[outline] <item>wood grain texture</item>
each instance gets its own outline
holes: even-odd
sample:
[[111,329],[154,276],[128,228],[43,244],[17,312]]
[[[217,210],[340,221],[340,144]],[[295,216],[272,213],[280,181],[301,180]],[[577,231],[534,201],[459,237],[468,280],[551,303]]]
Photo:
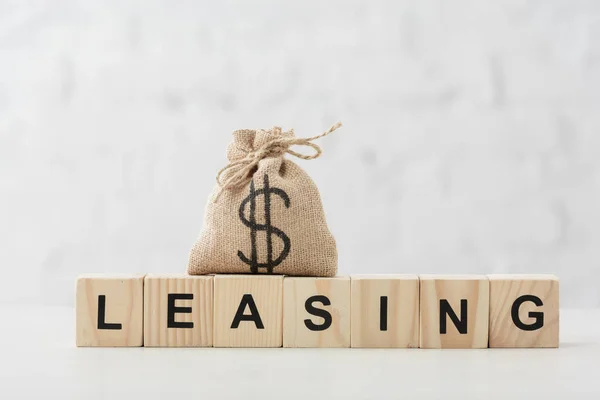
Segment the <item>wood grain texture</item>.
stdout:
[[[490,311],[489,328],[490,332],[489,347],[494,348],[526,348],[545,347],[554,348],[559,346],[559,281],[557,277],[552,275],[489,275],[490,285]],[[535,328],[535,330],[525,330],[518,327],[512,317],[512,311],[515,301],[522,296],[536,296],[543,303],[537,306],[530,298],[515,307],[519,317],[517,321]],[[536,323],[543,317],[543,325],[537,328]]]
[[[480,275],[420,275],[420,348],[487,348],[488,342],[489,290],[489,282],[486,276]],[[440,333],[440,300],[446,300],[458,318],[464,317],[461,312],[461,299],[467,299],[467,334],[460,333],[450,317],[446,317],[446,325],[447,329],[445,334]]]
[[[283,276],[279,275],[215,275],[214,280],[214,347],[282,347],[282,328]],[[245,293],[251,294],[265,329],[258,329],[256,324],[252,321],[242,321],[237,328],[232,329],[232,323]],[[249,307],[245,307],[244,314],[250,315]]]
[[[213,276],[193,276],[181,274],[162,274],[158,275],[150,274],[145,277],[144,290],[144,346],[149,347],[210,347],[213,343]],[[191,295],[193,299],[173,299],[173,307],[186,307],[191,308],[191,313],[181,312],[174,313],[174,323],[191,323],[193,327],[169,326],[168,322],[169,314],[169,294],[174,295],[180,294]]]
[[[83,275],[78,278],[76,284],[76,345],[80,347],[137,347],[143,345],[143,275],[121,276],[97,275]],[[110,324],[120,324],[120,329],[102,329],[98,323],[99,305],[102,301],[100,296],[102,296],[105,308],[103,322]]]
[[[352,275],[351,280],[351,346],[362,348],[417,348],[419,344],[419,279],[417,275]],[[382,312],[381,301],[382,295],[387,298],[387,306],[384,306],[383,311],[387,307],[385,326],[381,327],[381,316]]]
[[[286,277],[284,281],[284,314],[283,343],[284,347],[350,347],[350,278],[346,277],[321,278],[305,277]],[[325,310],[331,314],[331,326],[325,330],[319,331],[312,331],[308,329],[304,321],[307,319],[318,325],[324,322],[323,318],[311,314],[306,310],[305,303],[311,296],[324,295],[329,299],[331,305],[324,305],[318,301],[314,303],[314,307]]]

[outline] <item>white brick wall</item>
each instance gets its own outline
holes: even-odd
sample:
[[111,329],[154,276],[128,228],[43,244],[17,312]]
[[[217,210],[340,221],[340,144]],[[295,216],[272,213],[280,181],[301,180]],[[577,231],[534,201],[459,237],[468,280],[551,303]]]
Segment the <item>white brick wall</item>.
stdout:
[[345,128],[320,142],[325,156],[315,161],[299,161],[320,187],[331,229],[338,240],[341,273],[426,272],[555,272],[561,277],[564,306],[599,306],[600,212],[600,1],[314,1],[116,1],[93,2],[81,1],[0,1],[0,269],[0,302],[21,301],[72,304],[74,276],[89,271],[184,271],[189,248],[199,232],[205,201],[213,185],[215,172],[225,164],[224,152],[233,128],[291,126],[302,136],[316,135],[340,118]]

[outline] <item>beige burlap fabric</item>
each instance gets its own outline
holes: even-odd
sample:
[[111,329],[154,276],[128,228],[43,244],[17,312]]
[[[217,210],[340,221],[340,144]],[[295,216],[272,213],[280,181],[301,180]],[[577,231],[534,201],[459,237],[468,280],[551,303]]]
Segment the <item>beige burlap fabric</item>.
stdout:
[[[295,138],[293,131],[284,132],[278,127],[268,130],[239,130],[233,132],[234,141],[229,146],[227,152],[229,164],[218,173],[217,184],[206,207],[203,228],[190,254],[188,273],[194,275],[217,273],[259,273],[304,276],[335,276],[337,269],[337,254],[336,243],[327,226],[319,192],[311,178],[295,163],[284,158],[285,153],[304,159],[312,159],[321,155],[321,149],[313,141],[332,132],[342,125],[338,123],[322,134],[311,138]],[[315,152],[308,156],[291,150],[292,145],[310,146]]]

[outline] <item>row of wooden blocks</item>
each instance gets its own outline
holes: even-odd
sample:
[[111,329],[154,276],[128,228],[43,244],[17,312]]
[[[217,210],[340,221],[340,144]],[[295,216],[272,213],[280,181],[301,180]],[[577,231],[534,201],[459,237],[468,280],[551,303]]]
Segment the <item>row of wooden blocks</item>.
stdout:
[[128,346],[167,347],[276,347],[437,348],[470,348],[559,347],[559,290],[557,277],[548,275],[471,275],[465,276],[431,275],[368,275],[326,278],[292,277],[273,275],[225,275],[203,276],[175,275],[115,276],[85,275],[77,280],[76,307],[77,345],[103,347]]

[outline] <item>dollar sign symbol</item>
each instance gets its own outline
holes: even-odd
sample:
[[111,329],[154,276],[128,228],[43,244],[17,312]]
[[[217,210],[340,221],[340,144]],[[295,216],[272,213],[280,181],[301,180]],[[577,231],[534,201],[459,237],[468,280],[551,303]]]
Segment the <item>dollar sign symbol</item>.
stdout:
[[[250,184],[250,193],[241,203],[239,209],[239,217],[243,224],[251,229],[251,258],[246,257],[242,251],[238,251],[238,257],[245,263],[249,265],[252,273],[258,273],[258,268],[266,268],[268,274],[273,273],[273,268],[279,265],[287,256],[290,250],[290,239],[283,231],[271,225],[271,193],[279,196],[284,202],[286,208],[289,208],[290,202],[289,198],[286,192],[278,188],[270,187],[268,175],[265,174],[263,178],[263,188],[256,190],[253,179]],[[266,231],[267,263],[259,263],[256,244],[256,236],[257,231]],[[256,223],[256,198],[261,195],[264,195],[264,206],[265,224],[260,224]],[[283,249],[277,258],[273,260],[273,248],[272,235],[275,235],[283,241]],[[245,210],[249,202],[249,220],[245,216]]]

